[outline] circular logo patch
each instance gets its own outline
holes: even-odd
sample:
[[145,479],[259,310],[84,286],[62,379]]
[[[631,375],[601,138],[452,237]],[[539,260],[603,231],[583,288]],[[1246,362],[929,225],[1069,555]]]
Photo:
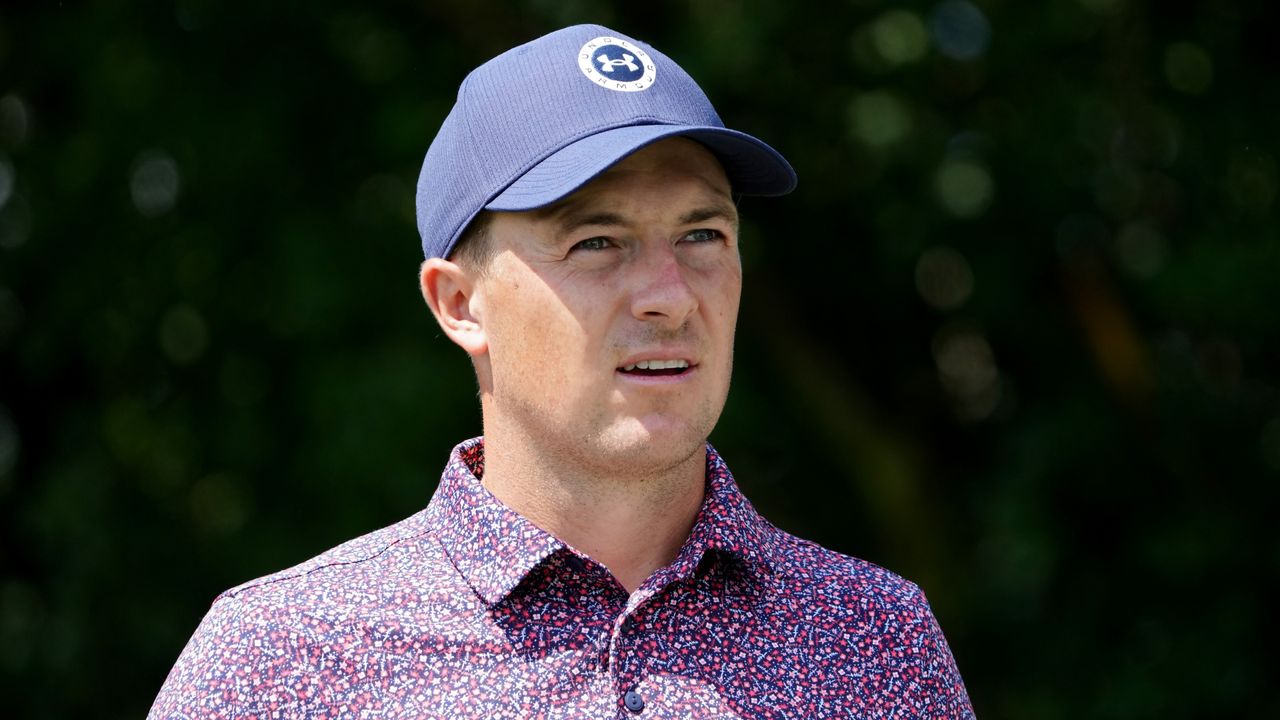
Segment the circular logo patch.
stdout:
[[644,51],[626,40],[610,37],[598,37],[586,43],[579,52],[578,61],[579,67],[587,78],[601,87],[620,92],[632,92],[645,90],[653,84],[656,76],[656,65]]

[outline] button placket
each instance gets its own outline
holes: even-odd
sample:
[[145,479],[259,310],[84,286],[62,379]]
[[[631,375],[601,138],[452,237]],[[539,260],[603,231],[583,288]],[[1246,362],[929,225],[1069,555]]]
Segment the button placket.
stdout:
[[[670,583],[656,583],[651,587],[643,587],[631,595],[621,613],[615,620],[609,640],[609,669],[618,690],[623,690],[621,699],[624,708],[632,714],[642,713],[646,706],[646,699],[641,690],[642,680],[646,663],[644,658],[637,654],[656,650],[656,644],[646,641],[647,632],[650,628],[645,606],[656,596],[671,589]],[[622,651],[625,643],[626,654]]]
[[640,691],[640,686],[644,663],[642,658],[637,655],[641,650],[642,639],[641,622],[634,613],[638,604],[633,596],[631,603],[615,621],[610,639],[610,669],[616,691],[621,691],[622,706],[633,715],[643,711],[646,703],[644,695]]

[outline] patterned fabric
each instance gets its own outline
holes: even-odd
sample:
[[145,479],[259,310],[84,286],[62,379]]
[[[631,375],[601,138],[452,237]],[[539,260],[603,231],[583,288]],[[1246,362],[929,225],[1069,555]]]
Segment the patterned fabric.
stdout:
[[428,508],[407,520],[340,546],[302,565],[237,587],[219,597],[174,666],[151,711],[150,718],[645,718],[973,718],[973,712],[946,642],[919,588],[885,570],[788,535],[764,521],[739,491],[720,456],[708,445],[707,493],[694,527],[677,558],[629,595],[604,567],[531,524],[482,487],[483,445],[479,438],[458,445]]

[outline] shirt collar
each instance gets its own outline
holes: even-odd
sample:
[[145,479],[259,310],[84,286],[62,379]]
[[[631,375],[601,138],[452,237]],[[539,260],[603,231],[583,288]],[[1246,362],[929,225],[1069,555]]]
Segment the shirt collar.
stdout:
[[[438,533],[445,552],[476,593],[491,607],[504,599],[534,569],[552,555],[568,548],[564,543],[501,502],[480,484],[484,466],[483,438],[473,438],[455,447],[429,508],[427,520]],[[751,568],[771,571],[774,535],[772,526],[762,518],[739,490],[727,466],[715,449],[707,444],[706,493],[694,526],[676,560],[662,572],[671,573],[671,578],[691,576],[709,550],[738,559]]]
[[773,568],[775,530],[755,509],[739,489],[726,463],[712,445],[706,444],[706,492],[703,503],[689,537],[672,567],[679,575],[688,575],[709,551],[741,560],[748,568],[770,572]]
[[484,468],[483,438],[473,438],[455,447],[428,509],[428,522],[439,531],[442,546],[455,566],[486,604],[492,606],[507,596],[525,576],[545,559],[565,547],[564,543],[540,528],[498,500],[480,483]]

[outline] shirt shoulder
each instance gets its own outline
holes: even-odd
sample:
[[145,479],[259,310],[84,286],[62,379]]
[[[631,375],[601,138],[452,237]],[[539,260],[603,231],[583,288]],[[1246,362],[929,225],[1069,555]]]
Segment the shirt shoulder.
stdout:
[[816,543],[775,528],[773,540],[773,568],[780,583],[797,588],[806,588],[819,600],[826,599],[846,607],[852,598],[861,609],[914,608],[924,602],[922,590],[914,583],[879,565],[826,548]]
[[364,575],[371,569],[386,567],[388,563],[422,561],[422,546],[430,540],[432,529],[425,517],[428,511],[424,510],[399,522],[345,542],[292,567],[242,583],[223,592],[215,599],[215,603],[226,598],[249,600],[274,594],[296,591],[308,585],[322,585],[339,583]]
[[389,627],[418,616],[421,609],[446,597],[455,603],[467,601],[451,583],[451,567],[438,548],[423,512],[400,522],[344,543],[294,567],[241,584],[220,594],[183,650],[152,707],[149,718],[224,717],[256,716],[260,710],[273,707],[303,708],[324,703],[353,672],[370,671],[377,658],[376,648]]

